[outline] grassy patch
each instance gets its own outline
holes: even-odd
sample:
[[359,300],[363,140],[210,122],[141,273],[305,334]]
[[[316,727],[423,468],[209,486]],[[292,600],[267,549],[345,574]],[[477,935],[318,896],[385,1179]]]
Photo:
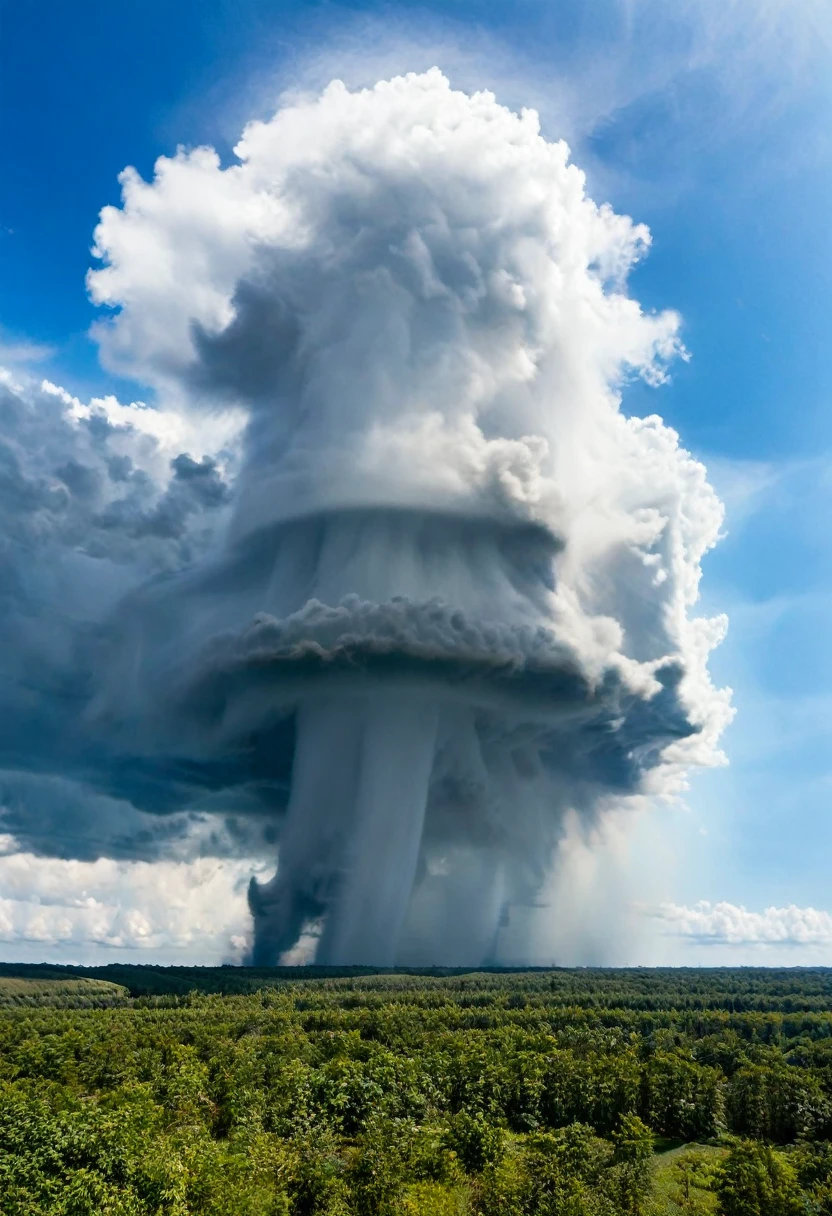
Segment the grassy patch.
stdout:
[[684,1140],[674,1139],[661,1136],[654,1136],[654,1154],[661,1155],[683,1149],[687,1146]]
[[651,1204],[650,1216],[716,1216],[718,1200],[708,1184],[715,1168],[728,1150],[720,1146],[664,1140],[658,1137],[656,1154],[654,1158],[654,1187]]

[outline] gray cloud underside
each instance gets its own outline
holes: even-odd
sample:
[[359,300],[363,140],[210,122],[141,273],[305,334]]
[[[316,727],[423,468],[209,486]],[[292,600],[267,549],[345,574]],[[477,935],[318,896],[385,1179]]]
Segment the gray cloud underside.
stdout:
[[[417,605],[402,599],[383,605],[368,604],[350,596],[336,609],[311,601],[301,613],[281,621],[262,615],[239,637],[216,639],[203,659],[202,668],[182,695],[182,711],[195,715],[219,737],[246,729],[247,719],[262,717],[265,702],[279,709],[318,682],[331,692],[333,685],[367,689],[384,682],[410,682],[427,690],[436,682],[447,698],[480,707],[484,718],[505,719],[506,734],[517,726],[531,727],[543,749],[573,737],[575,742],[557,761],[563,769],[595,771],[596,778],[622,790],[637,788],[642,769],[657,762],[663,745],[697,732],[677,694],[683,673],[678,662],[669,661],[653,669],[657,686],[651,697],[628,686],[620,671],[607,669],[594,681],[568,646],[558,643],[552,631],[470,621],[463,613],[437,601]],[[596,767],[604,756],[603,777]]]

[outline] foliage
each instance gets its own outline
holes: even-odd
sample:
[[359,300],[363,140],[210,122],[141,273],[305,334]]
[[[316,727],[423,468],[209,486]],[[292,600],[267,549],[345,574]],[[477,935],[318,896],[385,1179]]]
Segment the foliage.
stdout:
[[129,993],[125,987],[105,980],[66,977],[55,979],[24,978],[0,975],[0,1008],[53,1006],[63,1008],[102,1008],[127,1003]]
[[750,1141],[741,1141],[732,1148],[717,1172],[715,1186],[721,1212],[726,1216],[798,1216],[806,1210],[795,1171],[785,1158],[766,1144]]
[[[0,981],[17,1000],[0,1008],[0,1213],[4,1216],[111,1214],[115,1216],[518,1216],[790,1216],[797,1213],[832,1216],[832,978],[824,971],[570,971],[446,973],[216,969],[31,969],[5,967]],[[690,1145],[685,1151],[656,1152],[673,1143]]]

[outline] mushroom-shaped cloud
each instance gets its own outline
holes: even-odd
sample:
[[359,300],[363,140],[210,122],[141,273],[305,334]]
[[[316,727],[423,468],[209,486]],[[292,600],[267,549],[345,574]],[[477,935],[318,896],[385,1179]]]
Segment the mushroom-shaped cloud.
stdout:
[[390,964],[426,940],[435,958],[452,924],[457,962],[493,958],[499,929],[512,905],[530,902],[545,879],[568,810],[590,818],[627,796],[677,787],[687,767],[718,760],[717,738],[730,713],[727,694],[713,689],[705,665],[724,623],[693,618],[702,556],[717,538],[723,514],[702,469],[658,418],[625,417],[619,397],[628,377],[661,384],[667,360],[683,353],[675,313],[647,314],[625,293],[626,274],[650,242],[647,229],[591,201],[564,145],[543,138],[535,113],[513,114],[486,92],[465,96],[434,69],[352,93],[337,81],[315,99],[290,101],[269,121],[247,126],[229,167],[205,147],[159,161],[151,184],[125,173],[123,208],[104,210],[95,241],[105,265],[89,278],[94,298],[118,310],[99,331],[105,358],[199,411],[231,406],[246,413],[245,449],[228,532],[213,556],[148,584],[122,603],[107,629],[102,679],[88,711],[124,789],[171,793],[170,773],[187,771],[189,784],[261,786],[280,828],[277,876],[250,889],[257,962],[274,962],[314,925],[320,962]]

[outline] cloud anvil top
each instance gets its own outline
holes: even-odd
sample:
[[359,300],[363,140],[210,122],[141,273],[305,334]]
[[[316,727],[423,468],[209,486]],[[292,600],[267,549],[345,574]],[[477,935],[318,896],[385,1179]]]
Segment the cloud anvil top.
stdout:
[[[690,766],[719,763],[718,737],[731,715],[728,692],[713,688],[706,663],[725,623],[694,616],[702,555],[717,541],[723,510],[699,465],[658,417],[627,417],[620,405],[628,378],[659,386],[682,349],[675,313],[645,313],[626,292],[627,273],[650,244],[647,229],[591,200],[564,144],[545,140],[533,112],[512,113],[488,93],[462,94],[436,69],[352,92],[336,81],[316,98],[286,102],[271,120],[248,125],[227,168],[205,147],[158,160],[152,182],[125,170],[122,207],[102,210],[89,292],[114,312],[97,329],[104,361],[153,387],[159,409],[87,408],[54,388],[3,387],[2,406],[22,439],[9,458],[22,491],[19,548],[36,552],[42,620],[57,642],[35,665],[31,607],[15,608],[2,688],[17,717],[3,750],[22,780],[60,772],[101,802],[100,850],[170,852],[189,817],[214,824],[211,848],[235,856],[255,845],[278,873],[250,887],[254,961],[272,964],[307,941],[321,962],[385,964],[419,959],[464,964],[500,960],[500,934],[513,908],[535,904],[570,818],[592,827],[643,794],[678,790]],[[13,829],[25,844],[49,852],[50,819],[33,815]]]

